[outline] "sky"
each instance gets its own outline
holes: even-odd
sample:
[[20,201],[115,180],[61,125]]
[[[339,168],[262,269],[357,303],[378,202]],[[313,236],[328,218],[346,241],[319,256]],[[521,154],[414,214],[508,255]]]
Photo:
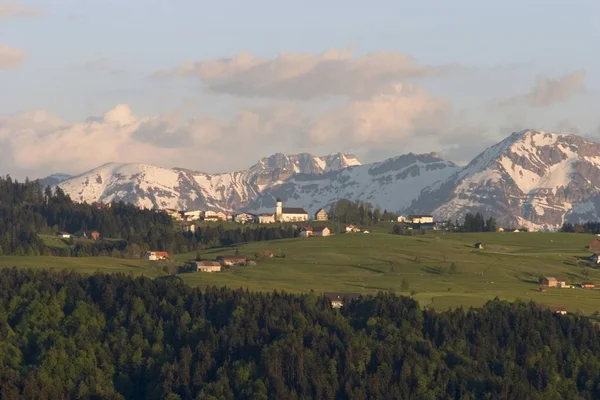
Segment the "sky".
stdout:
[[364,164],[407,153],[438,152],[445,158],[463,165],[490,145],[519,130],[530,129],[577,134],[600,141],[600,56],[599,2],[588,0],[508,0],[491,3],[473,0],[385,1],[323,1],[285,2],[270,0],[239,1],[145,0],[68,0],[0,1],[0,175],[37,178],[54,173],[79,174],[108,162],[137,162],[169,167],[183,167],[210,173],[245,169],[269,154],[308,152],[315,155],[352,151]]

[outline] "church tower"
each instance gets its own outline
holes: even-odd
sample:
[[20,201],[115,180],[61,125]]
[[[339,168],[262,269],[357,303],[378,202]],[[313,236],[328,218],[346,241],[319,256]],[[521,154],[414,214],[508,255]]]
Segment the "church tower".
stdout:
[[276,203],[276,207],[275,220],[279,222],[282,220],[282,202],[280,198],[277,198]]

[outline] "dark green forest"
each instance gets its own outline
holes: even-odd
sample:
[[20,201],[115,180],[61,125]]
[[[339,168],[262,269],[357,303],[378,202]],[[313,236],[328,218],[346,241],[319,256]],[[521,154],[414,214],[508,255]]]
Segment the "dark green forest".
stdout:
[[189,288],[177,276],[160,279],[134,278],[118,274],[85,276],[69,272],[30,271],[15,268],[0,270],[0,396],[3,400],[24,399],[422,399],[600,399],[600,330],[587,319],[577,315],[560,316],[529,303],[491,301],[482,308],[441,312],[421,308],[412,298],[386,294],[361,298],[334,310],[326,298],[315,294],[255,293],[224,288]]
[[[59,187],[53,191],[48,188],[44,188],[36,181],[17,182],[8,177],[4,178],[0,177],[0,255],[106,256],[138,258],[147,250],[159,250],[174,253],[193,251],[209,247],[225,246],[239,243],[295,237],[300,233],[290,227],[261,227],[226,229],[221,225],[200,227],[194,232],[183,232],[166,213],[155,210],[143,209],[121,202],[104,205],[74,203]],[[110,238],[115,240],[83,241],[73,241],[72,247],[60,248],[48,248],[37,234],[53,234],[60,230],[72,233],[80,230],[96,230],[105,238]]]

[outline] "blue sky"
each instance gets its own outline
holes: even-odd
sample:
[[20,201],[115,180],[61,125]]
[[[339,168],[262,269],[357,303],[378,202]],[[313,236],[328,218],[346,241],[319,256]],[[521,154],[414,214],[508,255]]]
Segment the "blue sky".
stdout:
[[[342,1],[314,2],[243,1],[72,0],[0,2],[0,82],[0,144],[3,148],[0,173],[41,174],[48,172],[80,172],[102,162],[143,162],[211,171],[243,168],[273,151],[354,152],[366,163],[410,151],[438,151],[454,161],[465,162],[483,148],[516,130],[531,128],[599,136],[600,118],[595,111],[600,89],[599,27],[600,2],[543,0],[487,2],[469,0],[412,2],[404,1]],[[120,121],[109,123],[102,116],[119,105]],[[50,150],[68,140],[72,155],[57,154]],[[239,62],[209,64],[242,53],[250,55]],[[233,157],[223,156],[233,142],[245,147]],[[319,65],[309,73],[294,76],[293,84],[282,78],[307,69],[306,65]],[[85,156],[86,149],[102,149],[93,156]],[[248,73],[241,61],[258,68]],[[17,63],[15,50],[27,55]],[[184,62],[197,63],[187,69],[181,68]],[[405,71],[400,56],[407,56]],[[286,54],[281,64],[277,55]],[[45,142],[45,150],[36,149]]]

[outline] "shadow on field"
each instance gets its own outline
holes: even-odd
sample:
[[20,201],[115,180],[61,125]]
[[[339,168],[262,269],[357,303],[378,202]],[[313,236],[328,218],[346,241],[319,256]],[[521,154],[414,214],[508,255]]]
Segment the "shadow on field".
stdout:
[[366,286],[362,284],[355,284],[351,283],[346,285],[350,286],[365,289],[374,290],[388,292],[393,292],[394,290],[393,288],[389,288],[372,286]]
[[379,274],[383,274],[384,273],[380,270],[370,267],[362,265],[351,265],[352,268],[355,268],[364,270],[372,272]]
[[422,268],[423,271],[430,274],[441,275],[442,273],[442,272],[441,268],[437,267],[428,267],[426,266]]

